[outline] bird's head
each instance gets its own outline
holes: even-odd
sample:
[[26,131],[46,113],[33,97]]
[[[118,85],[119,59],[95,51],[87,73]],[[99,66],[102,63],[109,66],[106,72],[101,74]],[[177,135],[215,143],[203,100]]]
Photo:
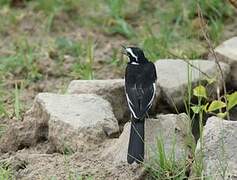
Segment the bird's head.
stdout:
[[129,61],[129,63],[133,64],[137,64],[138,65],[144,63],[146,63],[148,61],[145,56],[143,51],[140,48],[136,47],[126,47],[122,46],[123,50],[123,52],[127,57],[128,55]]

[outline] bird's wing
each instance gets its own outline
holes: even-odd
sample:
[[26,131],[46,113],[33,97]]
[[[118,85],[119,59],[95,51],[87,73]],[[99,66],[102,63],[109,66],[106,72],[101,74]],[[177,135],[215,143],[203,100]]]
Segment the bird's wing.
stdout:
[[141,87],[136,86],[136,84],[133,86],[128,86],[125,88],[126,96],[129,108],[132,113],[132,114],[134,117],[134,118],[138,119],[142,118],[151,106],[152,104],[152,102],[155,96],[156,86],[155,88],[155,83],[151,83],[149,86]]
[[130,87],[132,86],[127,86],[129,87],[125,87],[125,92],[127,100],[128,105],[131,112],[134,118],[139,119],[140,115],[139,108],[139,102],[138,95],[139,97],[136,86]]
[[140,110],[142,111],[142,114],[145,114],[149,109],[150,108],[155,97],[156,89],[156,85],[157,84],[153,83],[151,85],[145,88],[143,88],[143,90],[144,94],[141,102],[141,106]]

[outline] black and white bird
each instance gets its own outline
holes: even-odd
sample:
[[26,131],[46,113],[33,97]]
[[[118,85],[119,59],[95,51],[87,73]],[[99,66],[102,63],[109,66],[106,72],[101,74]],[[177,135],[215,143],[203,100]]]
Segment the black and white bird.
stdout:
[[124,54],[128,55],[129,61],[126,68],[125,77],[125,91],[128,104],[132,117],[128,151],[127,160],[130,165],[134,162],[141,163],[144,159],[144,123],[147,112],[150,108],[155,97],[156,89],[156,85],[155,83],[157,78],[155,66],[153,63],[148,61],[143,52],[140,48],[136,47],[123,47]]

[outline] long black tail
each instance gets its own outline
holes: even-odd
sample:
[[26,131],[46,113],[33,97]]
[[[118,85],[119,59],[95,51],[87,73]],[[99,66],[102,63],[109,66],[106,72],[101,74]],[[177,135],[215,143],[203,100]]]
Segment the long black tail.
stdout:
[[127,160],[128,163],[131,164],[135,161],[135,162],[139,163],[143,162],[144,156],[144,121],[138,121],[136,122],[132,121],[131,126],[130,135],[128,151]]

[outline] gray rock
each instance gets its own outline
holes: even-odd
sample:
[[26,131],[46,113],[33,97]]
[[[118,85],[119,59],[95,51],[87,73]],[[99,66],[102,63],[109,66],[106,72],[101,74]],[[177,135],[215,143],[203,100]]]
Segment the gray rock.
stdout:
[[[196,69],[192,67],[188,66],[188,65],[185,61],[181,60],[165,59],[167,60],[159,60],[155,62],[156,67],[157,71],[158,80],[158,84],[161,89],[161,98],[168,103],[173,109],[175,104],[176,108],[184,105],[185,96],[187,98],[187,94],[189,78],[190,77],[190,82],[193,86],[198,84],[198,81],[205,85],[206,81],[206,77]],[[219,77],[215,62],[211,61],[203,60],[191,60],[193,61],[188,61],[197,67],[203,72],[212,78]],[[216,88],[218,85],[221,90],[223,88],[219,83],[214,83],[208,86],[208,94],[211,95],[216,92]],[[221,63],[221,67],[224,73],[225,80],[228,77],[230,70],[229,66],[225,63]],[[188,75],[189,70],[191,75],[189,76]],[[217,82],[219,81],[217,78]]]
[[[70,94],[76,94],[91,93],[96,94],[101,96],[110,102],[113,108],[113,111],[115,115],[119,122],[128,122],[126,121],[130,118],[130,114],[129,112],[125,94],[124,85],[124,79],[111,79],[107,80],[73,80],[69,85],[67,92]],[[160,90],[158,87],[157,90],[156,96],[159,97]],[[153,103],[155,105],[157,102],[157,98]],[[153,111],[155,107],[156,106],[153,106]]]
[[[157,138],[163,141],[164,146],[166,154],[170,155],[174,148],[175,150],[175,156],[177,160],[182,159],[183,161],[189,152],[189,149],[187,145],[187,141],[193,142],[193,137],[190,133],[189,129],[186,127],[189,127],[189,120],[186,114],[182,114],[176,115],[177,114],[158,115],[156,119],[146,119],[145,124],[145,159],[150,160],[154,159],[155,154],[157,157]],[[131,123],[129,122],[125,124],[124,129],[122,133],[119,138],[111,142],[111,146],[108,150],[104,152],[103,157],[106,158],[111,158],[115,164],[119,164],[127,161],[127,155]],[[174,146],[175,144],[175,149]]]
[[[237,88],[237,37],[234,37],[228,40],[223,42],[222,44],[215,48],[215,51],[217,55],[219,61],[221,61],[227,63],[231,66],[231,80],[230,82],[232,87]],[[209,59],[214,59],[213,55],[210,54],[209,57]]]
[[124,91],[124,79],[115,79],[111,80],[73,80],[69,85],[67,92],[70,94],[78,94],[91,93],[96,94],[101,96],[110,102],[112,106],[115,116],[118,120],[119,122],[123,121],[124,123],[126,118],[127,120],[129,116],[129,111],[128,111],[126,99]]
[[[98,96],[93,94],[69,95],[62,95],[47,93],[41,93],[36,96],[33,106],[26,114],[23,122],[21,126],[13,127],[8,131],[7,136],[3,139],[7,147],[14,147],[11,149],[16,150],[20,147],[35,145],[39,140],[49,139],[50,143],[60,152],[69,151],[69,150],[74,151],[81,150],[88,147],[92,144],[96,144],[102,141],[108,136],[112,136],[117,133],[119,130],[118,122],[114,116],[110,103]],[[9,141],[13,139],[13,142]]]
[[[216,180],[227,179],[237,179],[237,155],[236,151],[237,147],[237,121],[229,121],[221,119],[217,117],[208,118],[207,122],[204,128],[203,135],[203,153],[204,175]],[[200,142],[199,140],[196,150],[196,156],[200,155]]]
[[128,146],[129,140],[129,136],[131,123],[129,122],[125,124],[124,127],[123,131],[119,138],[112,140],[110,145],[107,146],[110,147],[106,150],[102,156],[106,159],[111,158],[111,160],[115,163],[117,163],[126,162],[127,156]]

